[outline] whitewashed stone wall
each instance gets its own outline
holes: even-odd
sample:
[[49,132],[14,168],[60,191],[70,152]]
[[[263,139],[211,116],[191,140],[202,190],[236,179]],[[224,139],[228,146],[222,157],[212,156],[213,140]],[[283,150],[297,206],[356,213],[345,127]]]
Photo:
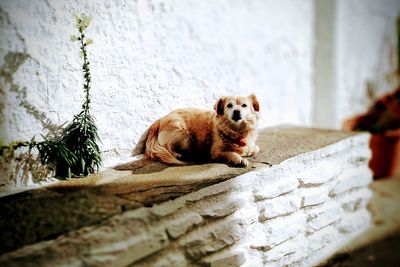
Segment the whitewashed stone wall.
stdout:
[[132,238],[138,240],[122,254],[126,254],[127,264],[132,262],[128,255],[137,255],[132,266],[186,266],[190,264],[212,266],[312,266],[331,255],[346,242],[359,234],[370,225],[370,215],[366,207],[371,195],[368,185],[372,179],[372,175],[367,165],[370,155],[368,148],[368,137],[364,135],[346,139],[322,149],[295,157],[285,161],[279,165],[246,174],[149,209],[143,209],[131,212],[130,216],[145,222],[142,234]]
[[102,141],[101,148],[107,166],[129,156],[139,137],[154,120],[176,108],[188,106],[211,109],[219,95],[256,93],[260,99],[263,115],[261,126],[289,123],[311,125],[312,82],[313,12],[312,1],[274,1],[270,0],[234,1],[160,0],[84,1],[40,0],[36,1],[14,0],[0,2],[1,13],[0,66],[5,64],[5,56],[11,52],[22,52],[30,55],[13,75],[14,87],[2,80],[3,103],[0,140],[5,143],[20,139],[25,140],[44,132],[43,125],[20,105],[20,99],[25,100],[56,124],[61,124],[71,119],[80,109],[83,95],[82,86],[81,61],[77,44],[70,41],[70,35],[75,33],[74,14],[84,12],[94,19],[86,34],[95,41],[88,49],[93,79],[92,93],[93,97],[92,105]]
[[369,135],[355,135],[317,150],[298,155],[271,167],[264,167],[172,200],[150,207],[144,207],[113,216],[106,223],[82,228],[58,238],[27,246],[5,255],[0,260],[10,266],[30,266],[31,260],[34,266],[147,266],[152,267],[173,266],[314,266],[334,253],[348,241],[360,234],[370,226],[371,218],[366,206],[371,196],[371,192],[368,186],[372,179],[372,175],[367,165],[370,155],[368,147]]

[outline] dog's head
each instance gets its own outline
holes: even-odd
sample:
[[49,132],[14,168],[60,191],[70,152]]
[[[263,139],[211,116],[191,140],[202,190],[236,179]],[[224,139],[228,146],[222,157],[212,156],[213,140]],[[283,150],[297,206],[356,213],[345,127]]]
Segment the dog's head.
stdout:
[[259,103],[255,95],[253,94],[247,96],[229,96],[220,98],[216,103],[214,107],[218,117],[224,117],[234,125],[241,125],[244,123],[253,122],[257,122],[259,109]]

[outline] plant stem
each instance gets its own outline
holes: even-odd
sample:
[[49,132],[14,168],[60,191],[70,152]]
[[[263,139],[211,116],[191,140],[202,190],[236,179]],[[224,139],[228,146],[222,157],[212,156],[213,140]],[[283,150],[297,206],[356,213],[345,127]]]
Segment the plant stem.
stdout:
[[90,88],[90,71],[89,64],[87,58],[86,43],[85,45],[84,39],[85,35],[84,37],[83,29],[79,27],[80,37],[81,48],[82,52],[84,61],[82,67],[83,69],[85,82],[84,83],[84,89],[86,94],[85,99],[85,101],[82,107],[83,107],[84,111],[84,117],[83,121],[85,132],[86,135],[86,119],[89,112],[90,96],[89,92]]

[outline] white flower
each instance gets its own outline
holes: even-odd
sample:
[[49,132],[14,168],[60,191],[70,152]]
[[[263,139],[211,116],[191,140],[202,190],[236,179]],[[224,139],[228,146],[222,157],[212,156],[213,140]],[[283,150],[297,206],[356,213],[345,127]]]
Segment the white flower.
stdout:
[[83,32],[89,25],[91,21],[91,18],[88,16],[82,13],[79,17],[79,15],[75,15],[76,21],[76,27],[82,29]]
[[71,36],[70,40],[73,41],[78,41],[78,36],[74,35],[71,35]]
[[86,45],[89,45],[93,43],[93,40],[91,39],[87,39],[86,41]]

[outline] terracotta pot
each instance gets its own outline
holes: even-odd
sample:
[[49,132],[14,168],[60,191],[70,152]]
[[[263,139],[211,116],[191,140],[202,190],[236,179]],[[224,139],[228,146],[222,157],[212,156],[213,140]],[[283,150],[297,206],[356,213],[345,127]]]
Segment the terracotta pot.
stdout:
[[396,130],[392,131],[389,131],[383,134],[372,134],[370,141],[370,147],[372,151],[372,157],[369,163],[369,165],[374,174],[374,178],[388,177],[392,177],[400,173],[400,130]]

